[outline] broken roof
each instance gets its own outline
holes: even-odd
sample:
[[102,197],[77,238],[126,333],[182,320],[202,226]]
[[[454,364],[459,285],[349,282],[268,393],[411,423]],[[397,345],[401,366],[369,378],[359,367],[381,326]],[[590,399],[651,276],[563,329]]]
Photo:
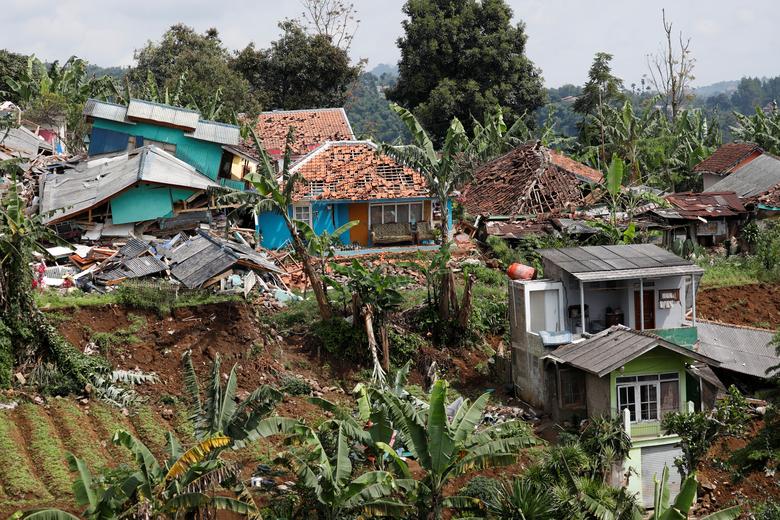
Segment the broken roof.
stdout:
[[172,263],[176,264],[171,270],[172,275],[190,289],[200,287],[210,279],[237,264],[252,268],[269,271],[281,274],[281,270],[266,256],[238,243],[214,237],[202,231],[198,231],[198,236],[192,238],[174,249],[167,255]]
[[760,155],[763,151],[759,146],[753,143],[726,143],[717,149],[711,156],[694,166],[693,171],[703,173],[710,173],[722,176],[732,172],[735,168],[754,155]]
[[690,274],[702,274],[704,270],[691,262],[653,244],[633,244],[635,245],[590,246],[539,250],[539,254],[546,260],[583,282],[657,277]]
[[737,216],[747,212],[741,200],[734,191],[727,192],[711,192],[701,193],[687,192],[675,193],[665,196],[666,200],[676,208],[679,218],[688,219],[723,217]]
[[697,320],[696,324],[699,342],[696,351],[721,362],[720,368],[765,379],[769,377],[767,370],[780,364],[780,360],[773,344],[774,331]]
[[378,146],[369,141],[340,141],[326,143],[309,154],[294,165],[291,171],[300,171],[304,180],[296,187],[294,200],[312,199],[333,200],[368,200],[430,197],[426,182],[419,172],[401,165],[387,155],[377,153]]
[[64,174],[48,173],[44,179],[41,194],[41,212],[45,223],[53,223],[68,219],[102,204],[123,191],[141,182],[200,190],[217,185],[214,181],[198,172],[195,168],[165,151],[152,145],[139,148],[132,151],[109,158],[103,158],[87,162],[85,170],[67,170]]
[[558,167],[572,174],[580,180],[584,182],[600,183],[604,180],[601,172],[558,152],[553,150],[549,150],[551,161]]
[[15,155],[28,159],[36,157],[42,151],[53,151],[53,146],[40,136],[23,126],[0,130],[0,147],[8,149]]
[[762,154],[704,191],[708,193],[715,192],[734,191],[739,197],[748,199],[762,195],[780,183],[780,160],[773,156],[766,154]]
[[575,168],[567,161],[562,161],[558,153],[554,159],[553,153],[538,142],[531,142],[519,146],[504,155],[493,160],[480,167],[475,173],[474,178],[463,190],[461,200],[466,210],[472,215],[495,216],[513,216],[551,214],[571,211],[584,203],[584,197],[580,187],[582,177],[596,176],[592,172],[585,175],[587,167]]
[[86,102],[83,114],[88,117],[110,120],[118,122],[132,124],[136,121],[144,122],[148,121],[185,130],[185,135],[195,139],[229,145],[238,145],[240,138],[239,126],[200,119],[200,114],[196,111],[180,107],[136,99],[131,99],[128,106],[91,99]]
[[295,139],[291,146],[293,156],[302,156],[329,141],[346,141],[355,139],[350,123],[343,108],[323,108],[315,109],[263,112],[258,116],[255,132],[269,154],[278,159],[284,155],[287,134],[291,125],[295,130],[294,135]]
[[719,362],[707,356],[680,346],[648,333],[633,330],[621,325],[616,325],[586,340],[561,346],[550,353],[545,357],[560,363],[565,363],[600,377],[604,376],[646,353],[656,348],[661,348],[709,365],[718,366]]

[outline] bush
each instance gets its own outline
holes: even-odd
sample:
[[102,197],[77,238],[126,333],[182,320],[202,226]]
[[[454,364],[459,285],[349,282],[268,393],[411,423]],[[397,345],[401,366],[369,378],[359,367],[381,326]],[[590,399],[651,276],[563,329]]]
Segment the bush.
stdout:
[[326,353],[337,358],[346,360],[361,364],[369,361],[369,354],[367,344],[367,338],[363,327],[355,327],[344,319],[340,317],[335,317],[328,320],[321,320],[315,323],[311,331]]
[[775,520],[780,519],[780,503],[772,499],[757,506],[754,511],[753,518],[756,520]]
[[499,288],[480,285],[475,285],[473,289],[473,303],[472,312],[469,322],[469,328],[472,333],[485,334],[489,333],[498,336],[502,336],[509,331],[509,325],[507,317],[508,309],[508,304],[506,290],[503,286]]
[[465,274],[474,276],[476,282],[495,287],[501,287],[506,285],[507,276],[504,272],[499,270],[480,265],[468,265],[463,268]]
[[176,300],[176,294],[173,288],[169,290],[151,285],[126,281],[115,290],[117,302],[130,308],[141,310],[154,311],[161,317],[168,314],[173,310]]
[[425,341],[420,335],[410,331],[400,331],[392,327],[388,327],[388,337],[390,344],[390,358],[393,365],[398,366],[402,366],[408,362],[415,359],[421,347],[424,345]]
[[0,319],[0,388],[9,388],[11,385],[13,368],[14,362],[13,347],[11,339],[11,332]]
[[466,485],[462,487],[458,493],[458,495],[476,498],[484,502],[490,501],[498,492],[500,488],[500,483],[498,480],[491,478],[482,476],[478,476],[471,479]]
[[293,376],[284,376],[281,381],[281,390],[291,396],[297,396],[310,395],[312,392],[312,387],[303,379]]

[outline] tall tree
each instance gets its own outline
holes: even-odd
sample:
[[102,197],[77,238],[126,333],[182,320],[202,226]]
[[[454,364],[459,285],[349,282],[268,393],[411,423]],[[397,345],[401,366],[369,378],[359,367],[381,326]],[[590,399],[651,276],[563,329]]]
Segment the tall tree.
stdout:
[[199,34],[192,28],[182,24],[177,24],[170,27],[157,42],[150,41],[142,48],[135,51],[136,64],[128,71],[127,78],[131,85],[138,89],[143,89],[150,72],[163,89],[167,88],[173,91],[184,74],[187,78],[186,103],[201,107],[208,106],[213,100],[216,92],[220,92],[224,109],[221,114],[221,118],[229,118],[233,112],[255,113],[261,108],[258,102],[250,93],[250,86],[247,80],[230,67],[230,54],[223,44],[216,29],[209,29],[203,34]]
[[470,131],[473,116],[479,117],[499,104],[511,122],[525,112],[531,113],[545,101],[541,72],[525,54],[527,37],[523,22],[512,25],[512,11],[504,0],[408,0],[403,9],[408,18],[403,22],[404,34],[397,42],[401,52],[398,84],[387,91],[387,97],[411,110],[430,133],[438,145],[442,143],[453,116],[464,122]]
[[353,65],[346,50],[338,47],[331,41],[331,37],[324,34],[308,34],[298,21],[288,20],[278,24],[282,32],[281,38],[271,43],[270,49],[257,49],[251,44],[236,54],[232,62],[233,68],[247,79],[257,96],[264,98],[268,109],[294,109],[341,106],[345,103],[349,88],[358,77],[362,64]]
[[15,53],[4,49],[0,49],[0,97],[4,100],[8,100],[18,104],[20,100],[19,96],[12,89],[8,83],[7,78],[16,78],[21,76],[27,67],[28,57],[24,55]]
[[[673,24],[667,21],[664,10],[662,8],[662,18],[665,36],[663,47],[657,54],[648,56],[648,67],[650,75],[650,82],[653,88],[661,95],[666,107],[668,117],[674,121],[685,102],[691,98],[690,85],[695,78],[693,74],[695,62],[690,50],[690,38],[685,39],[681,31],[679,35],[678,42],[674,42],[672,32]],[[674,50],[677,43],[678,50]]]
[[594,58],[588,74],[588,79],[581,94],[574,103],[573,107],[574,111],[586,116],[595,114],[600,106],[604,104],[614,104],[624,99],[623,88],[623,80],[613,75],[610,66],[613,55],[603,52],[597,52]]
[[311,33],[328,37],[335,46],[348,52],[360,22],[354,4],[345,2],[341,0],[300,0],[305,10],[302,14],[302,19]]

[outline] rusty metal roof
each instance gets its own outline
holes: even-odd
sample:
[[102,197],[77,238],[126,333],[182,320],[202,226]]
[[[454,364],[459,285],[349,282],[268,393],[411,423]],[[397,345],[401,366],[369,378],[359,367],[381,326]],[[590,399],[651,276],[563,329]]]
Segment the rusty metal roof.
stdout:
[[675,207],[681,218],[694,219],[701,217],[707,218],[737,216],[747,212],[741,200],[734,191],[725,191],[723,192],[713,192],[699,193],[689,192],[675,193],[665,196],[666,200]]

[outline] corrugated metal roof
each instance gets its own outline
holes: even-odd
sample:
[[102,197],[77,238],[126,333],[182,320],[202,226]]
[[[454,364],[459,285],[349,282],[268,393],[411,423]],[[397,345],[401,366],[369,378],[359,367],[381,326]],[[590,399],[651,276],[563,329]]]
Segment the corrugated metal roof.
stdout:
[[774,335],[773,331],[741,327],[704,321],[697,321],[697,326],[699,342],[697,347],[697,351],[721,362],[721,368],[761,378],[767,378],[767,369],[780,364],[780,360],[772,343]]
[[52,145],[25,127],[21,126],[13,128],[0,130],[0,145],[7,148],[25,158],[32,158],[37,156],[41,150],[53,150]]
[[652,244],[637,244],[633,245],[592,246],[538,250],[540,255],[547,261],[583,281],[631,279],[629,278],[666,276],[676,274],[701,274],[703,270],[689,261],[679,257],[670,252]]
[[750,198],[763,194],[780,183],[780,160],[767,154],[763,154],[710,187],[704,192],[715,192],[732,191],[742,198]]
[[629,329],[623,326],[614,326],[591,338],[578,343],[572,343],[559,347],[546,357],[559,362],[568,364],[585,371],[603,377],[634,359],[658,347],[666,349],[694,360],[717,366],[718,362],[702,354],[690,350],[652,335]]
[[100,204],[127,188],[141,181],[165,185],[204,190],[217,184],[188,164],[176,158],[167,152],[154,146],[148,146],[105,160],[93,161],[95,165],[83,170],[70,170],[63,174],[48,173],[45,178],[41,196],[41,214],[45,223],[50,223],[68,218]]
[[91,117],[121,122],[126,122],[127,107],[123,105],[106,102],[93,99],[88,99],[83,110],[83,115]]
[[228,145],[238,145],[240,142],[240,130],[238,126],[209,121],[201,121],[197,122],[194,132],[188,133],[186,135],[193,138]]
[[130,119],[140,119],[166,123],[175,126],[191,129],[195,129],[200,118],[200,114],[196,111],[164,104],[156,103],[135,99],[131,99],[127,109],[126,117]]
[[742,202],[735,192],[731,191],[727,192],[716,192],[713,191],[705,193],[684,192],[671,194],[664,197],[674,206],[679,208],[679,212],[683,218],[696,219],[700,217],[706,218],[736,216],[747,211]]

